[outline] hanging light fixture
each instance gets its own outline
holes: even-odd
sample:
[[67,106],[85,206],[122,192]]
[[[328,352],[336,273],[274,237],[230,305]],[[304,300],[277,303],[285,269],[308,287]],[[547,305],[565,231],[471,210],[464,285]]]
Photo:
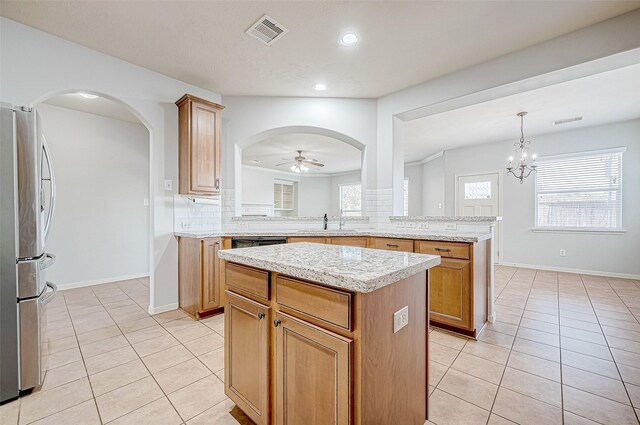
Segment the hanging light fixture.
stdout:
[[296,173],[305,173],[309,171],[309,169],[307,166],[300,162],[299,162],[295,164],[290,168],[291,170],[292,171]]
[[524,118],[527,114],[527,112],[521,112],[516,115],[520,117],[521,123],[521,137],[519,142],[514,143],[518,157],[518,162],[515,167],[513,166],[514,156],[509,157],[509,163],[507,169],[507,174],[511,174],[520,181],[521,185],[524,179],[528,177],[531,173],[535,173],[537,166],[535,164],[536,154],[531,155],[532,162],[531,166],[527,164],[527,158],[528,156],[526,151],[531,143],[530,141],[525,141],[523,129],[523,122]]

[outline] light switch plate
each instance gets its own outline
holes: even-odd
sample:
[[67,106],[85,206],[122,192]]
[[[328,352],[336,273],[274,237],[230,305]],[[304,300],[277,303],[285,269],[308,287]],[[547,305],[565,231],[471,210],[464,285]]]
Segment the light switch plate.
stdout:
[[408,312],[408,306],[406,306],[394,313],[394,333],[396,333],[408,324],[409,319]]
[[164,180],[164,189],[165,191],[169,191],[173,190],[172,187],[172,180]]

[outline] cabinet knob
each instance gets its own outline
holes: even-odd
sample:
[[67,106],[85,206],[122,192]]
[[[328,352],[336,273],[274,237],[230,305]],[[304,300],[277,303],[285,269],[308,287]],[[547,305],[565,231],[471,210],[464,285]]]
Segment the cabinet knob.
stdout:
[[265,313],[260,312],[260,313],[257,314],[258,319],[263,319],[265,317]]
[[281,324],[281,321],[277,319],[275,320],[274,321],[274,326],[277,327]]

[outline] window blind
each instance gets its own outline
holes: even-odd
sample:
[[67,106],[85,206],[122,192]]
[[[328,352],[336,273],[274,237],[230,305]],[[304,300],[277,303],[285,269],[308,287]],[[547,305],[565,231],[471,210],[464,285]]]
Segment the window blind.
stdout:
[[544,228],[607,229],[620,229],[622,225],[622,149],[618,149],[545,159],[540,159],[535,177],[536,199],[536,227]]

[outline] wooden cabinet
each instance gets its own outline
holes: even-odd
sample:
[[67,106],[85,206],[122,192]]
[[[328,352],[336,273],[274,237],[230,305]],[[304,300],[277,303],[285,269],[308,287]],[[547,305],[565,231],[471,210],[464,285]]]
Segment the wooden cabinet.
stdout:
[[269,352],[270,314],[269,308],[242,296],[226,291],[225,334],[225,391],[236,403],[256,424],[261,425],[269,423]]
[[430,324],[475,337],[481,331],[487,320],[487,269],[486,242],[470,243],[431,241],[415,241],[415,251],[419,253],[438,255],[442,257],[440,265],[429,270],[430,292]]
[[314,424],[319,425],[347,425],[351,423],[350,404],[350,393],[351,383],[350,364],[351,340],[282,313],[276,313],[275,376],[275,424],[282,425]]
[[179,142],[179,194],[215,195],[220,193],[220,134],[222,106],[191,95],[186,94],[175,103],[178,107]]
[[319,243],[323,244],[327,242],[325,237],[317,237],[301,236],[299,237],[288,237],[288,243],[306,242],[315,243]]
[[181,237],[179,241],[178,267],[179,275],[179,304],[180,308],[195,318],[199,318],[221,309],[220,284],[220,266],[217,254],[220,246],[220,238],[207,238],[201,239]]
[[414,252],[414,244],[413,240],[388,238],[373,237],[369,239],[369,248],[387,250],[410,252]]
[[367,238],[363,236],[359,237],[353,236],[355,237],[335,237],[329,238],[328,243],[345,246],[359,247],[366,248],[367,246]]

